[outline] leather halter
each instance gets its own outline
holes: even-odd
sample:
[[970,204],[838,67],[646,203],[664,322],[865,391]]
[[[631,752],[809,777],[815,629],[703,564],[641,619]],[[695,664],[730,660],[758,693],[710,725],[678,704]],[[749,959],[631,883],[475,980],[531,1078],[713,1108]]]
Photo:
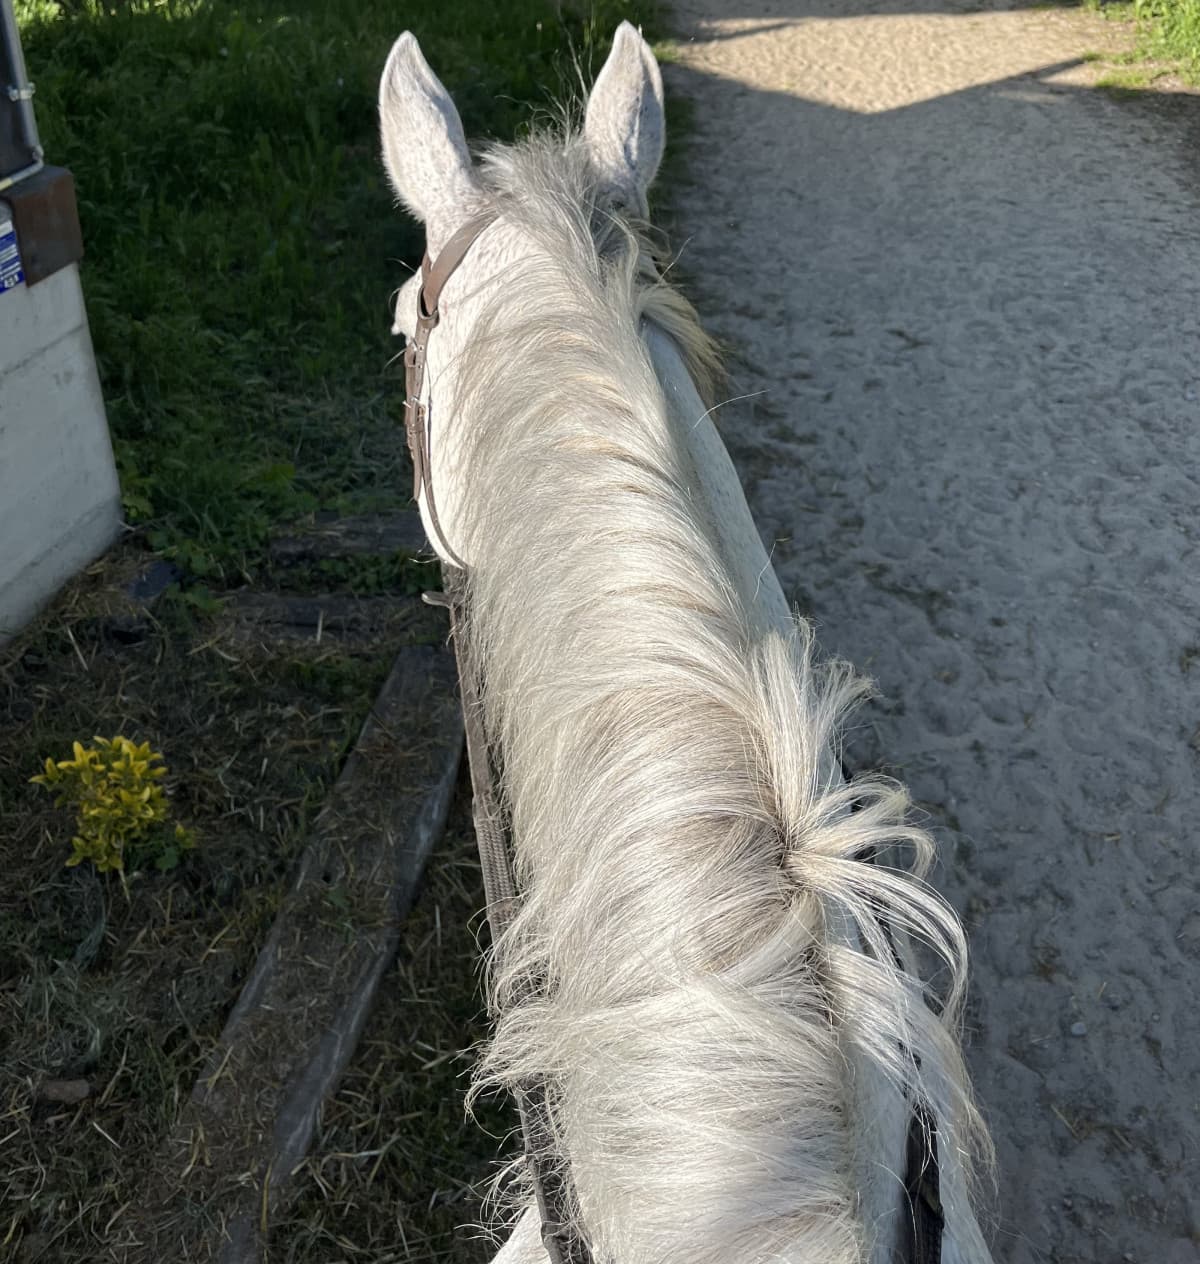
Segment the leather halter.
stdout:
[[[425,593],[426,601],[448,607],[458,669],[473,795],[473,816],[493,945],[497,944],[514,917],[519,899],[509,860],[510,841],[495,782],[476,675],[468,660],[464,619],[467,566],[447,541],[437,513],[430,462],[430,409],[422,402],[429,336],[440,321],[439,301],[444,287],[496,215],[487,212],[468,221],[452,235],[434,262],[425,251],[415,334],[407,343],[404,354],[406,391],[405,428],[414,471],[414,501],[423,497],[429,524],[441,551],[458,569],[444,573],[444,594]],[[541,1218],[541,1238],[551,1264],[593,1264],[589,1245],[571,1231],[569,1209],[575,1199],[569,1171],[554,1161],[554,1129],[548,1084],[540,1080],[522,1085],[514,1094],[522,1126],[526,1159]],[[909,1212],[902,1258],[909,1264],[941,1264],[944,1211],[941,1203],[936,1121],[926,1102],[919,1097],[912,1103],[906,1142],[904,1189]]]
[[443,289],[482,233],[497,218],[493,211],[467,221],[452,235],[433,263],[426,249],[421,265],[422,281],[418,297],[418,313],[414,337],[408,340],[404,354],[406,391],[405,408],[405,426],[414,472],[414,500],[420,501],[423,493],[425,507],[436,542],[449,560],[463,570],[466,565],[448,542],[439,520],[434,496],[430,458],[430,412],[421,399],[427,360],[427,348],[430,335],[440,320],[439,302]]

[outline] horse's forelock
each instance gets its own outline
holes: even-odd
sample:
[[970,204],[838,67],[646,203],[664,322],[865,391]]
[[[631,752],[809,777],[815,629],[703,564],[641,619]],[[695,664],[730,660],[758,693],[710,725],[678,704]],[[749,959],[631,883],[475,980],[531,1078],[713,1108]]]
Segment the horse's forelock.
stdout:
[[482,178],[493,207],[536,239],[551,256],[564,261],[570,271],[633,279],[627,289],[635,314],[657,325],[675,341],[704,402],[711,406],[723,375],[716,343],[702,327],[694,307],[664,276],[670,265],[664,239],[645,221],[613,203],[611,190],[594,168],[587,145],[565,115],[557,126],[534,133],[516,145],[494,145],[482,152]]

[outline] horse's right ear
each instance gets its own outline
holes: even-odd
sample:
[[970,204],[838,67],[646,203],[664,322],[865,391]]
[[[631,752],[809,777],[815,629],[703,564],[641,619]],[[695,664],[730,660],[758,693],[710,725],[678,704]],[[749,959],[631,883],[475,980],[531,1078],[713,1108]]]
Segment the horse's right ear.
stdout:
[[601,183],[618,202],[645,211],[645,195],[662,159],[665,135],[662,78],[651,48],[627,20],[618,26],[609,56],[594,85],[586,106],[584,136]]
[[458,112],[450,96],[427,63],[413,34],[405,31],[394,44],[380,80],[379,109],[384,160],[393,188],[414,215],[426,223],[427,238],[448,236],[479,190]]

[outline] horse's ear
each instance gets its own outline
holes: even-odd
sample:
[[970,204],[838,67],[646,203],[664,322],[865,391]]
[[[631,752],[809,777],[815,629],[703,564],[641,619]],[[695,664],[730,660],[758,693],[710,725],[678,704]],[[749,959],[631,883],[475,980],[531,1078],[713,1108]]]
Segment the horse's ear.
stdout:
[[427,63],[413,34],[405,31],[394,44],[380,80],[379,109],[384,160],[393,188],[415,216],[426,223],[427,236],[446,235],[479,190],[458,112],[450,96]]
[[665,135],[662,78],[653,53],[636,29],[627,21],[618,26],[610,54],[595,83],[587,103],[584,133],[597,173],[617,199],[644,209],[646,192],[661,162]]

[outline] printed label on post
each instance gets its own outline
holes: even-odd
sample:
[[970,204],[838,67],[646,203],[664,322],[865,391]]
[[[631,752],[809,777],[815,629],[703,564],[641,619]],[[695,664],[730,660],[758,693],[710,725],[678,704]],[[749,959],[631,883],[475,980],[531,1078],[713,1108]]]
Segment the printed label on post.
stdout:
[[25,280],[15,233],[12,222],[6,219],[0,219],[0,293],[4,293],[21,284]]

